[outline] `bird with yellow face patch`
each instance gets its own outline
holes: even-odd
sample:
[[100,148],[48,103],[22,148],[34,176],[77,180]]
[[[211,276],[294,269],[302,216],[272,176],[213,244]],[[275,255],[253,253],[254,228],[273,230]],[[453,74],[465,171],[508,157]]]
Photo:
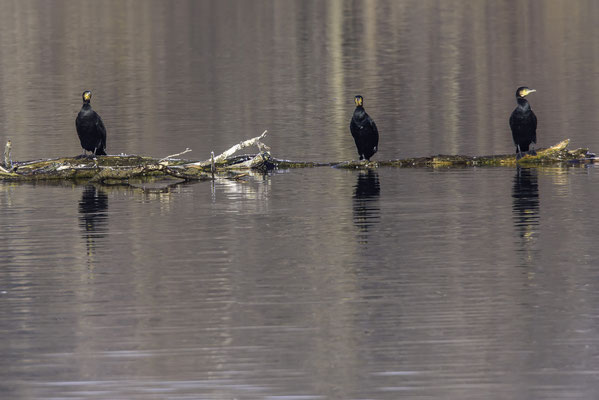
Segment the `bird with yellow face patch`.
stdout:
[[106,155],[105,149],[106,147],[106,129],[101,118],[91,107],[90,102],[92,94],[90,90],[85,90],[82,95],[83,101],[82,107],[76,118],[76,130],[81,143],[81,145],[84,150],[83,156],[86,156],[86,151],[91,151],[95,155]]
[[363,96],[357,95],[354,100],[356,105],[356,107],[350,123],[350,130],[355,142],[360,160],[365,160],[370,161],[370,158],[377,152],[378,148],[379,135],[377,127],[373,120],[365,111],[363,105]]
[[528,152],[528,154],[535,155],[534,147],[529,152],[529,148],[532,143],[536,144],[536,138],[537,119],[528,102],[525,97],[529,94],[534,92],[537,90],[526,87],[519,87],[516,92],[517,106],[512,113],[510,117],[509,122],[512,133],[513,140],[516,147],[517,159],[519,159],[523,156],[523,152]]

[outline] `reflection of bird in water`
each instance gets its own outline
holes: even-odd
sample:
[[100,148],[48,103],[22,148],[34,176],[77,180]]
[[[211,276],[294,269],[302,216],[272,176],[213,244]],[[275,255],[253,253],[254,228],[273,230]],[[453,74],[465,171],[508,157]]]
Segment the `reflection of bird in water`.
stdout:
[[369,161],[372,156],[377,152],[378,148],[379,135],[377,127],[373,120],[365,111],[363,105],[363,96],[357,95],[354,100],[355,100],[356,107],[350,123],[350,130],[356,145],[360,160],[365,159]]
[[528,240],[532,239],[533,234],[539,223],[539,195],[537,170],[533,168],[522,168],[518,167],[514,178],[512,195],[513,199],[513,205],[514,223],[519,233],[521,238]]
[[105,236],[107,220],[108,197],[105,192],[92,185],[89,185],[84,187],[79,205],[80,221],[80,225],[85,231],[84,236],[88,250],[88,255],[92,254],[95,247],[95,239],[100,238]]
[[87,90],[82,93],[83,104],[81,109],[76,118],[76,128],[85,156],[86,151],[90,151],[95,155],[106,155],[105,149],[106,147],[106,129],[101,118],[92,108],[90,104],[92,93]]
[[[531,143],[536,143],[536,137],[537,119],[528,102],[525,98],[528,94],[537,91],[526,87],[519,87],[516,93],[516,97],[518,105],[511,114],[509,121],[514,143],[516,146],[517,159],[522,157],[524,152],[528,152]],[[533,149],[530,154],[535,154]]]
[[378,173],[370,168],[367,172],[360,171],[357,176],[357,181],[353,198],[353,206],[354,222],[360,233],[360,242],[367,243],[369,230],[374,224],[379,222],[380,218],[380,208],[378,204],[378,200],[380,195],[380,187]]

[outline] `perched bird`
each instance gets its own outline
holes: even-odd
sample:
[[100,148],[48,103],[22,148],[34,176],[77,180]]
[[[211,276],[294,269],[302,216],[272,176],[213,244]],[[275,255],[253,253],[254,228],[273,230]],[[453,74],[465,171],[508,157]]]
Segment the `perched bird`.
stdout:
[[105,149],[106,147],[106,129],[100,117],[92,108],[90,104],[92,94],[88,89],[82,93],[83,104],[81,109],[76,118],[76,130],[81,143],[81,145],[84,150],[83,156],[87,155],[86,151],[91,151],[95,155],[106,155]]
[[[509,121],[514,143],[516,146],[517,160],[523,156],[522,152],[528,152],[531,143],[536,143],[536,137],[537,119],[528,102],[525,98],[528,94],[537,91],[526,87],[519,87],[516,92],[516,97],[518,105],[511,114]],[[536,154],[533,147],[530,154]]]
[[377,126],[373,120],[365,111],[363,105],[363,96],[357,95],[354,100],[356,105],[350,124],[350,130],[356,145],[360,160],[369,160],[377,152],[379,137]]

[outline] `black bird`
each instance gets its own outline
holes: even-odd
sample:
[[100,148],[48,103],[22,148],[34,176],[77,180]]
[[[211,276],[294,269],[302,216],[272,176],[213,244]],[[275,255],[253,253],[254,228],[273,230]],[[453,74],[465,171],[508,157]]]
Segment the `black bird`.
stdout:
[[[516,97],[518,105],[512,113],[510,117],[509,122],[512,133],[514,143],[516,146],[517,159],[521,158],[523,156],[522,152],[528,152],[531,143],[536,143],[536,137],[537,119],[528,102],[525,97],[529,94],[537,90],[526,87],[519,87],[516,92]],[[530,154],[536,154],[533,147]]]
[[95,155],[106,155],[105,149],[106,147],[106,129],[100,117],[92,108],[90,104],[92,93],[88,89],[82,93],[83,104],[81,109],[76,118],[76,130],[84,152],[83,156],[86,156],[86,151],[90,151]]
[[357,95],[354,100],[356,105],[356,107],[350,123],[350,130],[356,145],[360,160],[369,160],[377,152],[379,137],[377,126],[373,120],[365,111],[363,105],[363,96]]

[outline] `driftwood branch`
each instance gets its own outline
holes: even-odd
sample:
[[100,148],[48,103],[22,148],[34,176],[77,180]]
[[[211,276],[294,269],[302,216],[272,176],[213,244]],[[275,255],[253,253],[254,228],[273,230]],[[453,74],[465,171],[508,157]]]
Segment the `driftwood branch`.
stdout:
[[224,162],[227,158],[231,156],[236,152],[244,148],[255,145],[259,146],[266,146],[260,142],[260,139],[264,138],[268,132],[266,129],[260,136],[249,139],[239,143],[222,153],[217,156],[212,155],[210,160],[186,164],[186,166],[191,167],[204,167],[204,166],[216,164]]
[[158,163],[161,163],[170,159],[187,153],[192,151],[191,149],[187,148],[183,151],[182,152],[170,155],[167,156],[158,160]]
[[256,145],[260,143],[260,139],[264,138],[268,132],[266,129],[260,136],[250,139],[243,141],[217,156],[214,157],[214,162],[217,163],[223,162],[226,158],[232,155],[236,152],[243,148],[251,146]]
[[6,143],[4,153],[4,160],[3,167],[9,170],[12,168],[12,163],[11,154],[12,144],[10,138]]

